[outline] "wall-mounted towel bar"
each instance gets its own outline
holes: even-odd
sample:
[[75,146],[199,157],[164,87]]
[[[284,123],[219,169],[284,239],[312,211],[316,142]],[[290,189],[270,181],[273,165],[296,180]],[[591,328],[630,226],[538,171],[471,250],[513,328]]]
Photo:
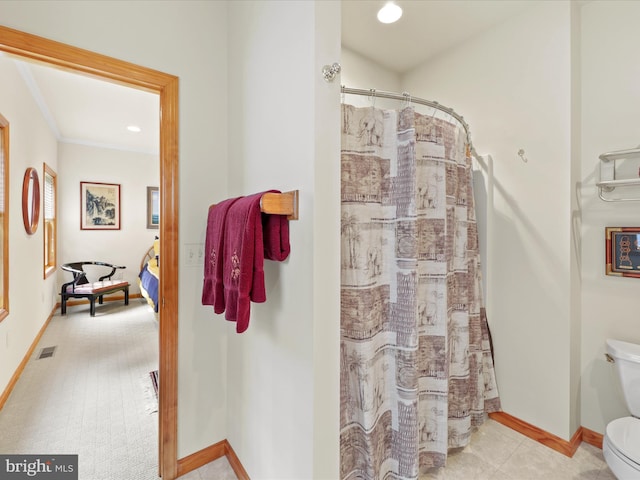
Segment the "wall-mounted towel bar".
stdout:
[[[616,160],[623,160],[636,158],[640,158],[640,147],[638,148],[616,151],[604,153],[599,156],[600,161],[600,181],[596,183],[599,193],[599,197],[604,201],[610,202],[631,201],[640,201],[640,197],[633,197],[625,196],[615,197],[604,195],[613,192],[616,188],[625,187],[640,187],[640,174],[636,177],[617,178],[616,164]],[[634,166],[634,172],[636,171]]]
[[298,220],[298,203],[299,191],[297,190],[280,193],[266,193],[262,196],[260,204],[262,212],[270,214],[287,215],[288,220]]
[[[269,192],[262,195],[260,203],[260,208],[263,213],[279,215],[287,215],[287,220],[298,220],[299,190],[295,190],[291,191],[278,193]],[[215,207],[215,204],[211,204],[210,208]]]
[[604,161],[608,161],[625,158],[640,156],[640,148],[636,148],[634,149],[630,149],[611,152],[600,154],[599,158]]

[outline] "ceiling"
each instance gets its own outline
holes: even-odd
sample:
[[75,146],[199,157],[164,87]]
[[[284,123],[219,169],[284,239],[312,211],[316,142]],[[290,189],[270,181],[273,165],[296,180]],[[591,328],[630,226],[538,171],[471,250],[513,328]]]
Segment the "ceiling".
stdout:
[[414,68],[435,56],[466,41],[530,7],[540,0],[394,0],[403,10],[403,16],[394,24],[382,24],[376,19],[377,11],[388,1],[384,0],[342,0],[342,45],[391,71],[402,74]]
[[[71,143],[157,155],[159,151],[159,125],[160,119],[159,96],[155,94],[28,61],[4,53],[0,58],[0,62],[14,62],[49,126],[60,143]],[[138,134],[127,130],[128,125],[138,125],[141,130]]]
[[[15,62],[26,84],[59,142],[119,149],[157,155],[159,150],[159,99],[158,95],[27,61],[0,52],[0,62]],[[454,47],[531,6],[537,0],[395,0],[404,10],[401,20],[388,26],[377,22],[376,13],[386,0],[342,0],[342,44],[349,49],[398,74],[405,73],[442,52]],[[129,132],[126,127],[133,124],[141,127],[141,133]]]

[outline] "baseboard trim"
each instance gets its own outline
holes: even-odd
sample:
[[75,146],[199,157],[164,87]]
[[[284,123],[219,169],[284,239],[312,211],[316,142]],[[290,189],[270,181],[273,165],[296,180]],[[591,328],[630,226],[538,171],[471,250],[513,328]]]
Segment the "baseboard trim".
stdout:
[[[489,413],[490,418],[552,449],[572,458],[582,441],[598,448],[602,449],[603,435],[581,426],[576,431],[569,441],[565,440],[504,412]],[[226,457],[239,480],[251,480],[229,442],[225,439],[178,461],[178,477],[183,475],[223,456]]]
[[54,315],[58,305],[56,304],[36,336],[28,350],[7,385],[0,398],[0,410],[2,410],[12,391],[24,370],[24,369],[51,320]]
[[603,443],[603,435],[589,429],[582,427],[582,439],[584,442],[596,447],[602,449]]
[[177,471],[178,477],[182,476],[207,464],[226,455],[228,461],[234,472],[239,480],[251,480],[238,458],[235,452],[227,440],[225,439],[190,455],[182,459],[178,459]]
[[598,434],[580,426],[569,441],[565,440],[524,421],[504,412],[495,412],[488,414],[490,418],[552,449],[569,457],[573,457],[581,442],[584,441],[600,448],[602,444],[598,445],[585,439],[585,431],[588,431],[586,437],[593,441]]
[[196,469],[225,455],[225,444],[226,440],[223,440],[183,458],[178,460],[178,467],[177,472],[179,477],[188,473]]
[[250,480],[250,478],[246,471],[242,465],[235,452],[229,443],[225,439],[227,449],[226,454],[228,460],[231,466],[239,480]]

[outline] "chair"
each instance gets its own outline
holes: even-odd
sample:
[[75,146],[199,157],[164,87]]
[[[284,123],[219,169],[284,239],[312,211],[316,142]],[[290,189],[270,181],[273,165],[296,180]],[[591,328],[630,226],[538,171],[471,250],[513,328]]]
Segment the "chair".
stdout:
[[[65,264],[61,266],[62,269],[73,274],[73,280],[62,285],[61,290],[61,316],[66,314],[66,306],[68,298],[87,298],[90,303],[90,315],[95,317],[95,300],[98,299],[99,304],[103,304],[103,295],[109,294],[122,290],[124,293],[124,302],[127,306],[129,302],[129,282],[122,280],[111,280],[117,269],[123,269],[127,267],[123,266],[117,266],[102,262],[85,261]],[[83,267],[87,265],[93,265],[112,269],[109,273],[100,277],[97,282],[90,282],[87,278],[87,273]]]

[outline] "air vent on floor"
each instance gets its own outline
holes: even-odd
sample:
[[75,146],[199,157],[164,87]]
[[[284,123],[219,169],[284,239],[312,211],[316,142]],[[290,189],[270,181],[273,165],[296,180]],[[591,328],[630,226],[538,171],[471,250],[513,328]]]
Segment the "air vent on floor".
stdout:
[[53,347],[46,347],[42,349],[37,359],[49,358],[53,356],[56,348],[56,346],[51,346]]

